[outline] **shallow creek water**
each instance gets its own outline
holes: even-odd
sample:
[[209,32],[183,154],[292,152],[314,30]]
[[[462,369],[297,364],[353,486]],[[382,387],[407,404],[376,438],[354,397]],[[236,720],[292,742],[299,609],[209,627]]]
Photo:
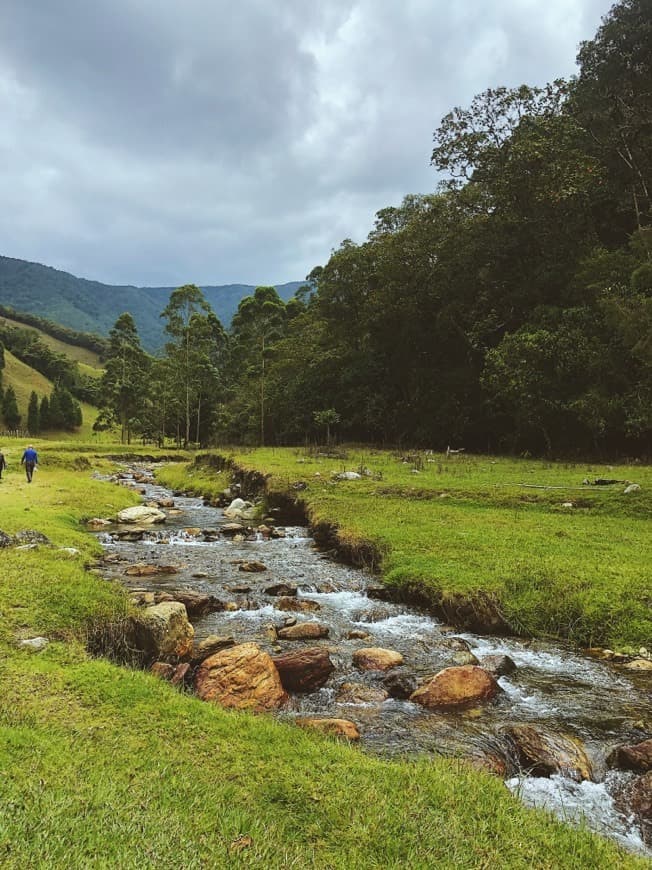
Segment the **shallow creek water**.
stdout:
[[[253,641],[272,654],[307,645],[328,647],[335,670],[324,688],[310,694],[293,696],[280,718],[314,715],[352,719],[361,730],[363,750],[387,756],[438,754],[482,758],[488,754],[506,761],[508,769],[516,773],[505,782],[527,804],[546,807],[569,821],[584,818],[589,826],[615,838],[630,848],[650,855],[633,820],[620,811],[615,797],[634,775],[606,769],[606,757],[617,744],[646,740],[652,727],[652,705],[649,675],[636,675],[614,665],[595,660],[561,645],[513,638],[480,636],[451,630],[417,608],[368,598],[366,588],[379,585],[376,577],[337,563],[318,551],[306,528],[285,527],[286,538],[236,541],[223,536],[210,543],[186,533],[184,529],[217,529],[227,521],[221,509],[205,506],[202,499],[175,495],[154,483],[137,484],[145,489],[144,501],[174,497],[175,507],[164,525],[150,527],[141,542],[116,541],[111,528],[99,535],[108,553],[121,559],[105,567],[104,574],[122,581],[128,588],[161,591],[185,588],[208,593],[238,606],[237,610],[216,612],[193,621],[197,641],[211,634],[233,636],[237,642]],[[406,658],[402,670],[423,679],[454,663],[450,637],[464,638],[475,657],[503,652],[518,666],[512,675],[498,678],[502,691],[494,703],[457,712],[433,712],[406,700],[388,699],[371,703],[352,703],[337,699],[343,684],[352,683],[381,688],[385,673],[357,671],[352,665],[352,653],[361,647],[376,646],[397,650]],[[519,774],[501,731],[517,722],[578,737],[586,747],[597,782],[577,783],[564,777],[536,778]],[[329,637],[318,641],[278,641],[270,627],[281,627],[289,617],[328,625]],[[265,593],[265,588],[282,581],[298,586],[298,597],[316,602],[319,611],[288,613],[277,610],[278,599]],[[126,566],[135,563],[174,565],[178,574],[142,578],[125,576]],[[268,570],[250,575],[239,570],[240,563],[253,560],[261,561]],[[356,628],[369,634],[366,639],[349,639],[348,634]]]

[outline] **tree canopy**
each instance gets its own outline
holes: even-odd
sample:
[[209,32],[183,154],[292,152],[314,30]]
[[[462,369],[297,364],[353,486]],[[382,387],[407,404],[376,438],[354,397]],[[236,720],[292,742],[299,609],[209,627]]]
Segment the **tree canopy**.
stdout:
[[[218,440],[256,444],[331,439],[333,426],[339,438],[439,447],[462,442],[467,448],[545,452],[646,450],[652,433],[652,176],[652,0],[619,0],[605,17],[594,39],[581,43],[577,76],[543,86],[492,87],[447,114],[434,131],[432,165],[444,175],[434,193],[407,195],[401,204],[381,209],[365,242],[344,240],[325,263],[314,268],[295,298],[284,304],[273,287],[260,286],[240,303],[230,330],[225,331],[194,284],[174,290],[163,314],[168,342],[165,356],[135,365],[149,373],[132,394],[133,406],[120,405],[120,352],[112,338],[104,390],[118,418],[133,420],[143,434],[205,444]],[[138,346],[131,331],[128,346]]]

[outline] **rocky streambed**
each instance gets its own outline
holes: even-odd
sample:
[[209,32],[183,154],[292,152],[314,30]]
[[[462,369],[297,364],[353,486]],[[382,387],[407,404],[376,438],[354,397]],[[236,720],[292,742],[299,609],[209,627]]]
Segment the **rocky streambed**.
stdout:
[[[163,523],[99,525],[97,532],[105,547],[102,574],[127,586],[151,624],[139,641],[145,665],[207,699],[229,706],[276,711],[274,715],[355,740],[367,751],[390,756],[437,754],[461,757],[498,775],[528,804],[547,807],[569,821],[585,819],[588,825],[640,852],[652,854],[652,663],[644,656],[633,662],[608,663],[559,644],[461,633],[417,608],[391,602],[375,577],[336,563],[318,550],[306,528],[280,525],[282,516],[256,523],[236,505],[230,516],[199,498],[174,494],[156,484],[151,467],[125,469],[118,482],[139,488],[145,502],[162,513]],[[166,647],[161,633],[176,619],[187,625],[186,613],[192,625]]]

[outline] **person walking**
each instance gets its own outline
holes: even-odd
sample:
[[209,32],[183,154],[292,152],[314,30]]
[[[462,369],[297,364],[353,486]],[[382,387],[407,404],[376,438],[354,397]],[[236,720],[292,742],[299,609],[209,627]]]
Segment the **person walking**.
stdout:
[[21,460],[21,464],[24,464],[28,483],[32,483],[32,478],[35,468],[38,464],[38,459],[37,452],[30,444],[26,449]]
[[0,452],[0,481],[2,478],[2,474],[3,470],[7,468],[7,465],[5,457],[1,449]]

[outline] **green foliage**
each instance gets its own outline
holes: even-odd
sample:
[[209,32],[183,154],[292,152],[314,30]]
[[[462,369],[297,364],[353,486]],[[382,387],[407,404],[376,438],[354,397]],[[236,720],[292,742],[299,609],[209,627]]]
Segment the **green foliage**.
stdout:
[[[268,363],[274,353],[274,346],[284,335],[287,321],[285,305],[278,295],[274,287],[258,286],[253,295],[242,300],[232,321],[232,333],[233,341],[231,374],[235,382],[234,389],[240,397],[250,393],[249,407],[241,407],[239,424],[248,432],[258,430],[259,443],[264,446],[268,422],[267,389]],[[294,310],[293,315],[298,317],[298,310]]]
[[105,370],[101,380],[102,414],[95,425],[95,429],[107,428],[112,420],[117,421],[121,428],[121,443],[130,443],[132,429],[139,424],[139,415],[144,406],[144,398],[147,391],[147,379],[150,367],[148,357],[142,349],[133,317],[128,313],[123,313],[116,322],[109,336],[109,347],[106,354]]
[[[71,431],[82,426],[82,414],[80,405],[75,400],[69,391],[64,387],[55,385],[49,399],[46,418],[49,422],[49,428],[56,430],[66,430]],[[43,429],[43,422],[41,419],[41,428]]]
[[[607,182],[612,202],[609,217],[615,229],[627,234],[649,226],[651,215],[652,154],[650,147],[650,119],[652,112],[652,7],[650,0],[621,0],[611,8],[593,40],[582,42],[578,56],[580,71],[572,94],[572,111],[578,122],[589,133],[587,149],[598,158],[607,170]],[[650,258],[651,252],[646,243],[646,256]]]
[[166,346],[167,361],[159,370],[159,376],[163,383],[163,392],[168,398],[176,414],[178,433],[180,421],[183,427],[183,444],[185,448],[192,441],[190,425],[194,423],[195,442],[200,443],[204,440],[222,390],[221,378],[226,350],[227,338],[224,329],[206,301],[200,289],[194,285],[185,285],[172,293],[168,304],[161,316],[166,319],[165,330],[171,340]]
[[331,426],[338,424],[340,422],[341,418],[337,411],[332,408],[320,411],[315,411],[313,414],[313,418],[317,427],[326,427],[327,440],[327,444],[330,444],[331,436]]
[[4,393],[2,409],[4,421],[7,427],[10,431],[17,430],[22,418],[18,410],[16,396],[13,386],[8,386]]
[[39,409],[39,424],[41,431],[44,431],[51,428],[50,407],[49,399],[46,395],[42,397]]
[[631,276],[631,287],[635,293],[652,295],[652,263],[647,262],[635,269]]
[[32,391],[29,401],[27,419],[27,430],[30,435],[35,435],[39,433],[40,429],[39,401],[36,392]]

